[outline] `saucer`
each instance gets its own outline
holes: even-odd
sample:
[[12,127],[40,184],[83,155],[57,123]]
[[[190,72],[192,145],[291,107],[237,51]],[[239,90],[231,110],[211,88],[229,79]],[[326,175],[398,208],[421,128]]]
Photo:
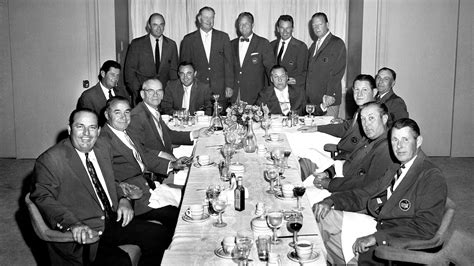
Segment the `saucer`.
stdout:
[[232,255],[230,254],[226,254],[223,249],[224,248],[220,247],[214,250],[215,255],[221,258],[228,259],[232,259]]
[[283,142],[284,140],[285,139],[281,138],[277,140],[265,139],[266,142],[273,143]]
[[276,193],[274,194],[276,198],[284,201],[294,201],[298,199],[294,196],[290,198],[284,197],[282,193],[280,192],[281,193]]
[[200,223],[205,221],[209,219],[210,215],[207,213],[203,213],[202,218],[197,220],[194,219],[185,214],[182,217],[183,220],[190,223]]
[[291,260],[295,262],[303,263],[307,263],[311,262],[316,261],[319,256],[319,253],[313,249],[313,251],[311,255],[308,259],[299,259],[296,253],[296,251],[290,251],[287,255],[287,257]]
[[216,163],[214,162],[209,162],[211,163],[204,165],[199,164],[201,163],[196,162],[192,165],[194,165],[194,167],[199,168],[210,168],[216,165]]

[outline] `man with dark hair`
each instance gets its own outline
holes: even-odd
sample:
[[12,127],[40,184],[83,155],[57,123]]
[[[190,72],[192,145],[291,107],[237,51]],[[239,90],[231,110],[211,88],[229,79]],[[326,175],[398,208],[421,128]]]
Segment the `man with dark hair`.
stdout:
[[314,104],[318,104],[323,102],[324,95],[331,104],[329,108],[327,114],[331,116],[338,117],[339,109],[341,102],[342,89],[341,82],[345,72],[346,64],[346,49],[344,41],[329,32],[327,15],[319,12],[313,15],[311,21],[313,30],[318,39],[311,46],[309,50],[308,67],[306,82],[306,94],[308,98],[308,102]]
[[308,52],[306,44],[292,36],[294,25],[293,18],[289,15],[281,15],[278,20],[276,28],[280,37],[270,43],[276,57],[276,64],[286,67],[288,74],[288,84],[292,85],[299,88],[304,91],[306,79]]
[[266,104],[268,107],[271,114],[280,114],[287,115],[291,110],[295,110],[298,115],[302,115],[305,104],[305,100],[304,91],[297,87],[293,87],[292,85],[288,85],[288,75],[285,67],[278,65],[272,66],[270,80],[271,78],[272,85],[259,92],[256,103],[257,105]]
[[231,48],[230,39],[227,33],[214,29],[214,22],[215,12],[213,8],[206,6],[199,10],[198,19],[199,25],[199,29],[186,35],[181,43],[180,54],[180,62],[186,61],[193,63],[197,72],[196,77],[202,85],[207,85],[212,93],[220,95],[219,101],[221,105],[225,107],[226,99],[232,97],[233,91],[233,82],[234,78],[232,49]]
[[[421,149],[422,139],[419,128],[416,122],[408,118],[403,118],[396,121],[392,127],[390,137],[393,153],[401,165],[388,170],[383,176],[379,176],[362,188],[334,194],[330,197],[314,205],[313,210],[320,227],[322,236],[328,252],[328,261],[333,264],[337,264],[357,261],[361,265],[385,265],[386,262],[377,259],[374,255],[375,247],[382,245],[390,245],[409,239],[431,239],[439,227],[443,216],[447,197],[447,186],[443,174],[428,158]],[[350,236],[341,241],[342,224],[349,225],[343,228],[352,232]],[[354,220],[358,221],[354,229],[350,227]],[[354,212],[366,210],[368,215]]]
[[386,104],[391,116],[393,122],[401,118],[408,118],[409,116],[407,111],[407,107],[403,99],[394,93],[393,88],[396,82],[396,72],[390,68],[384,67],[378,71],[376,78],[376,82],[378,91],[378,95],[376,97],[377,100]]
[[197,74],[193,64],[190,62],[184,61],[179,64],[178,71],[179,80],[169,82],[165,89],[163,100],[160,106],[163,113],[172,115],[174,110],[187,109],[192,115],[196,111],[200,110],[205,111],[206,116],[212,114],[211,94],[209,87],[196,78]]
[[158,13],[154,13],[148,18],[147,28],[148,34],[133,40],[128,48],[126,59],[125,58],[124,73],[125,83],[132,96],[132,104],[135,105],[141,100],[139,92],[143,83],[147,80],[153,78],[159,79],[161,83],[166,85],[168,81],[177,79],[178,54],[176,43],[172,40],[163,35],[165,24],[164,16]]
[[253,33],[254,18],[252,14],[248,12],[243,12],[238,15],[237,22],[239,37],[231,41],[233,49],[234,61],[234,92],[233,101],[239,94],[241,99],[249,104],[255,104],[259,92],[267,86],[270,74],[270,69],[275,63],[275,58],[268,40]]
[[99,73],[98,77],[99,81],[96,85],[89,89],[83,92],[78,100],[77,105],[77,109],[85,108],[92,109],[99,117],[99,125],[103,125],[105,121],[103,114],[104,109],[106,102],[110,97],[117,96],[129,97],[125,89],[117,86],[120,76],[121,67],[120,64],[112,60],[107,60],[102,66]]
[[[130,199],[126,198],[121,189],[116,187],[108,143],[96,142],[100,131],[96,114],[90,109],[78,109],[72,112],[68,128],[69,138],[58,143],[38,157],[34,168],[35,180],[31,198],[41,212],[45,221],[52,229],[72,233],[74,242],[61,243],[57,242],[47,242],[52,265],[80,265],[89,264],[90,260],[99,265],[132,265],[127,253],[118,247],[124,244],[134,244],[140,246],[142,254],[140,261],[142,265],[160,264],[164,250],[168,247],[172,236],[163,226],[145,221],[133,219],[134,215]],[[89,248],[89,252],[85,252],[84,248]]]

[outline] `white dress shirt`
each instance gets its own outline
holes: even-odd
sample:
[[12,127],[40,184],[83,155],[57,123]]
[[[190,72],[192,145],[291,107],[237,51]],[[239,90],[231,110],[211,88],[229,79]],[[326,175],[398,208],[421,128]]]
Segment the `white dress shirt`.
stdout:
[[289,98],[289,94],[288,87],[287,85],[283,90],[280,90],[275,87],[274,86],[274,90],[280,104],[281,109],[284,115],[287,115],[290,110],[291,110],[291,106]]
[[201,29],[200,30],[201,37],[203,44],[204,48],[208,62],[210,62],[210,54],[211,48],[212,34],[213,30],[212,29],[208,32],[207,33]]
[[[403,165],[405,166],[404,168],[400,168],[401,172],[401,174],[398,178],[394,184],[393,189],[394,192],[398,186],[402,181],[406,175],[413,163],[417,156],[416,154],[416,156],[406,163]],[[392,193],[390,189],[392,187],[388,187],[387,190],[387,199],[389,199],[393,193]]]
[[319,38],[318,38],[314,52],[313,56],[315,56],[317,52],[321,46],[328,35],[329,35],[330,31],[328,31],[323,37]]
[[136,147],[132,140],[130,138],[124,131],[120,131],[107,124],[107,125],[116,136],[130,149],[131,149],[135,159],[139,165],[141,169],[142,173],[145,169],[145,166],[142,160],[140,155],[136,149]]
[[[150,34],[150,42],[152,47],[153,57],[154,62],[156,57],[155,55],[156,41],[157,38]],[[159,57],[161,61],[162,59],[162,52],[163,40],[163,36],[160,36],[158,39],[159,49],[160,55]]]
[[286,40],[280,39],[277,51],[277,54],[276,54],[278,57],[278,54],[281,48],[283,41],[285,44],[285,45],[283,49],[283,53],[282,54],[281,59],[283,59],[285,54],[288,47],[289,42],[291,41],[292,37],[290,37],[290,38]]
[[241,39],[243,39],[242,35],[239,39],[239,54],[240,66],[242,67],[248,48],[253,36],[253,33],[248,37],[249,41],[250,42],[243,41],[242,43]]
[[108,100],[109,98],[109,90],[111,90],[110,91],[112,95],[112,96],[116,96],[114,90],[112,89],[109,89],[105,87],[100,81],[99,83],[101,88],[103,93],[104,93],[105,98]]
[[183,90],[184,90],[182,102],[182,108],[189,110],[190,98],[192,86],[193,84],[189,85],[191,86],[184,86],[183,84]]

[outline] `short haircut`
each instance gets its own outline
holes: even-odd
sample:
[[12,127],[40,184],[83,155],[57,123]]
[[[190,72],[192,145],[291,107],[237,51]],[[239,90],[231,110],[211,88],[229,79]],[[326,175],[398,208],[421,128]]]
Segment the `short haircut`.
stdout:
[[413,132],[414,133],[414,137],[416,138],[421,135],[420,129],[417,123],[413,120],[409,118],[402,118],[398,120],[394,122],[394,123],[392,126],[392,131],[395,127],[397,129],[401,129],[405,127],[409,127]]
[[92,109],[86,108],[78,108],[74,110],[73,110],[70,115],[69,118],[69,126],[71,126],[72,128],[73,122],[74,124],[76,114],[80,113],[81,112],[85,112],[89,113],[94,114],[98,122],[98,114],[94,111]]
[[361,74],[357,75],[353,82],[353,88],[356,81],[365,81],[369,82],[371,88],[374,89],[376,88],[376,84],[375,80],[371,75],[365,74]]
[[274,72],[273,71],[273,70],[278,69],[282,69],[286,72],[284,73],[287,73],[287,70],[284,66],[280,65],[276,64],[278,65],[275,65],[271,68],[270,73]]
[[145,90],[146,89],[144,88],[149,86],[149,83],[156,82],[157,82],[162,85],[162,89],[163,89],[163,85],[159,79],[157,79],[151,78],[153,79],[149,79],[145,81],[142,85],[142,86],[141,90]]
[[387,107],[384,103],[376,101],[371,101],[366,103],[361,106],[361,109],[363,109],[370,106],[375,106],[377,107],[379,111],[381,116],[385,115],[389,116],[388,108]]
[[387,67],[382,67],[384,68],[379,69],[377,73],[377,75],[382,71],[388,71],[390,72],[392,76],[394,81],[396,80],[396,72],[394,70]]
[[[165,22],[166,23],[164,18],[162,14],[158,13],[154,13],[150,15],[148,20],[147,23],[147,27],[151,24],[151,20],[154,16],[158,16],[162,18],[163,22]],[[146,29],[149,30],[149,28]]]
[[193,63],[189,61],[182,61],[178,66],[178,73],[179,73],[180,68],[184,66],[191,66],[195,72],[196,70],[196,68],[195,68]]
[[243,17],[247,17],[253,25],[254,23],[254,19],[253,15],[249,12],[243,12],[239,14],[237,20],[239,23],[240,21]]
[[281,15],[278,20],[277,23],[278,27],[280,25],[278,24],[282,21],[291,22],[292,28],[294,25],[294,21],[292,17],[293,16],[287,15]]
[[205,6],[201,8],[198,13],[200,15],[202,15],[202,12],[206,10],[213,12],[214,16],[216,14],[214,9],[213,8],[208,6]]
[[109,60],[105,62],[104,62],[101,68],[100,69],[98,77],[99,81],[102,81],[102,77],[100,73],[103,71],[106,73],[111,69],[109,68],[115,68],[121,70],[121,65],[117,62],[113,60]]
[[326,14],[322,12],[319,12],[315,13],[312,17],[313,20],[315,17],[322,17],[326,23],[328,23],[328,19]]
[[115,104],[117,102],[125,102],[129,104],[130,106],[130,100],[125,97],[118,95],[116,96],[114,96],[108,99],[106,102],[105,110],[109,110],[111,106]]

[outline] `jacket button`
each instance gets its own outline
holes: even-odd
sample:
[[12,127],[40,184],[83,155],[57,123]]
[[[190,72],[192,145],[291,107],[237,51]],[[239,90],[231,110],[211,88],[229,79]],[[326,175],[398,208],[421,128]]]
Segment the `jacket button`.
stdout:
[[238,83],[240,83],[239,79],[237,82]]
[[210,66],[208,69],[209,70],[211,70]]
[[101,236],[103,233],[103,231],[98,231],[98,235]]
[[388,243],[386,241],[382,241],[382,244],[385,245]]
[[105,216],[101,216],[100,218],[101,220],[105,220]]
[[239,73],[240,74],[242,74],[241,70]]

